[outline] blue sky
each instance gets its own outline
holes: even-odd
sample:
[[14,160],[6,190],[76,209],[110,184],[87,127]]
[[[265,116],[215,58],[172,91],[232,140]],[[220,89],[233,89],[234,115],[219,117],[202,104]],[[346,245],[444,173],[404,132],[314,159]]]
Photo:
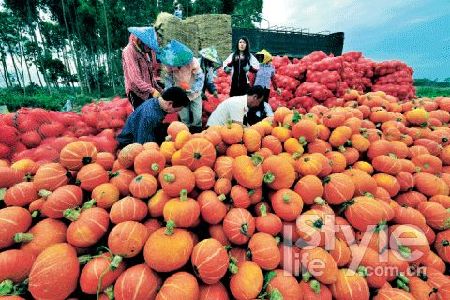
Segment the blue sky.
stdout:
[[[345,32],[344,51],[361,51],[366,57],[376,61],[393,60],[401,60],[414,68],[414,78],[444,79],[450,77],[450,0],[381,0],[375,1],[359,0],[263,0],[263,17],[272,25],[281,25],[302,28],[309,28],[311,32],[318,32],[326,30],[333,32],[341,31]],[[262,26],[267,26],[267,22],[262,22]]]

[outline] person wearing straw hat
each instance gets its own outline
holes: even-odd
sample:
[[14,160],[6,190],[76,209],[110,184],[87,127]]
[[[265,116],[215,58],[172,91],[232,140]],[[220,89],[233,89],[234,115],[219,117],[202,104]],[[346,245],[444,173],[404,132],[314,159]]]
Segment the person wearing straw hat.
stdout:
[[263,102],[261,102],[260,106],[254,108],[250,108],[247,114],[248,122],[250,124],[254,124],[262,120],[268,116],[273,116],[273,111],[268,103],[270,92],[270,86],[272,85],[279,95],[282,92],[277,87],[275,79],[275,69],[272,64],[272,56],[267,50],[263,49],[255,54],[256,59],[260,62],[260,67],[256,74],[256,76],[254,84],[262,86],[264,89],[264,97]]
[[164,80],[165,88],[176,86],[183,88],[186,92],[190,102],[188,106],[182,109],[179,113],[180,120],[188,126],[191,132],[201,132],[202,128],[202,100],[201,96],[204,80],[204,74],[201,68],[198,60],[194,56],[192,51],[184,44],[176,40],[171,40],[158,54],[159,59],[165,68],[165,75]]
[[202,99],[205,100],[206,98],[205,94],[206,90],[210,93],[214,95],[215,98],[219,98],[218,97],[217,89],[214,82],[215,74],[215,69],[221,64],[216,49],[212,47],[207,47],[199,51],[200,57],[199,62],[200,60],[200,66],[202,70],[205,75],[204,83],[202,91]]
[[157,36],[153,27],[129,27],[128,30],[130,33],[129,42],[122,52],[122,63],[124,74],[126,94],[134,109],[135,109],[145,101],[153,97],[158,97],[162,91],[156,80],[157,76],[158,64],[156,58],[156,53],[159,49]]

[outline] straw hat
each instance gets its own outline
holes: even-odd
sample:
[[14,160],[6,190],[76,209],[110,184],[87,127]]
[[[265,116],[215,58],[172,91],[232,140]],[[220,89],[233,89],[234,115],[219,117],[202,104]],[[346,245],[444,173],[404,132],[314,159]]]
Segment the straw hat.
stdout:
[[140,40],[147,46],[152,49],[156,51],[159,49],[156,32],[155,31],[153,27],[129,27],[128,30],[130,33],[134,35]]
[[161,50],[157,55],[162,64],[171,67],[180,67],[186,65],[191,62],[194,56],[192,51],[185,45],[177,40],[170,40],[168,44],[163,48]]
[[206,47],[208,48],[201,49],[199,52],[199,53],[202,57],[211,61],[218,64],[220,63],[220,60],[218,56],[217,50],[213,47]]

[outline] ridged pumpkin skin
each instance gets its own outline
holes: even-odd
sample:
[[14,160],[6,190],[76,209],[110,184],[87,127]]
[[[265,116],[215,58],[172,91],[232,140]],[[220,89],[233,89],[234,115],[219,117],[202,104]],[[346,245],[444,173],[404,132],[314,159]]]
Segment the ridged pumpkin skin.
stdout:
[[[321,247],[315,247],[313,248],[308,248],[302,249],[301,253],[302,263],[307,270],[319,281],[324,284],[331,284],[336,282],[338,277],[338,270],[336,262],[330,254]],[[318,261],[322,262],[320,268],[318,266],[314,266],[313,263],[314,261]]]
[[323,196],[325,200],[326,200],[328,204],[341,204],[346,201],[351,199],[353,196],[355,191],[355,187],[351,177],[343,173],[334,173],[324,178],[323,183],[324,181],[324,191]]
[[202,138],[193,138],[186,142],[181,149],[181,154],[180,163],[188,167],[193,171],[194,171],[200,167],[205,166],[212,167],[216,159],[216,150],[214,146],[211,142],[206,139]]
[[233,208],[228,212],[223,221],[223,229],[226,236],[231,242],[238,245],[242,245],[247,243],[249,239],[253,234],[255,230],[255,220],[251,214],[245,209],[239,208]]
[[177,227],[184,228],[191,227],[195,225],[198,221],[200,214],[200,207],[198,202],[191,198],[188,198],[186,190],[182,190],[179,197],[170,199],[165,205],[163,209],[163,214],[165,221],[173,221]]
[[295,171],[292,165],[288,161],[283,158],[279,156],[271,156],[263,161],[262,166],[263,171],[264,175],[263,180],[270,188],[277,190],[285,188],[289,188],[293,185],[295,178]]
[[122,274],[125,269],[125,263],[117,256],[111,257],[111,254],[103,254],[100,256],[96,257],[91,260],[83,267],[79,280],[81,289],[84,293],[89,294],[95,295],[100,281],[101,280],[100,290],[103,290],[107,287],[114,283],[115,280]]
[[204,284],[200,286],[200,291],[199,300],[229,300],[229,298],[227,290],[222,283],[218,282],[219,283],[208,285]]
[[411,294],[403,290],[401,290],[397,288],[383,288],[379,290],[377,295],[372,299],[377,300],[382,300],[399,299],[412,300],[416,300],[416,298]]
[[152,234],[150,236],[144,246],[144,258],[146,263],[154,270],[158,272],[171,272],[180,268],[187,263],[192,252],[193,246],[193,240],[191,234],[187,231],[183,229],[160,228]]
[[185,166],[172,166],[164,169],[160,172],[158,176],[158,180],[162,188],[167,195],[171,197],[176,197],[180,194],[181,190],[186,189],[188,194],[194,189],[195,185],[195,176],[193,172],[189,168]]
[[161,280],[156,273],[149,268],[146,264],[138,264],[127,269],[119,276],[114,285],[114,298],[118,300],[123,300],[134,299],[138,300],[151,299],[155,298],[157,291],[161,285]]
[[119,255],[123,257],[134,257],[138,255],[141,251],[145,244],[149,236],[149,232],[148,228],[144,225],[138,222],[134,221],[125,221],[114,226],[111,231],[108,238],[108,247],[115,255]]
[[199,286],[197,281],[195,277],[189,273],[183,272],[179,272],[174,274],[170,277],[166,279],[158,293],[155,299],[157,300],[176,299],[197,300],[199,297]]
[[[73,246],[82,248],[91,246],[97,243],[103,235],[107,232],[109,225],[109,214],[105,209],[97,207],[93,207],[82,211],[79,216],[77,212],[74,213],[76,219],[72,219],[73,221],[69,226],[67,230],[67,239],[69,243]],[[66,217],[71,218],[70,213],[68,217],[68,210],[64,213]]]
[[225,249],[220,242],[212,238],[208,239],[205,239],[198,243],[193,249],[191,257],[191,261],[195,271],[204,283],[209,284],[214,284],[218,282],[226,273],[228,269],[229,262],[229,258],[227,253]]
[[19,283],[28,277],[36,257],[31,253],[23,250],[15,249],[12,249],[0,252],[0,283],[7,279],[11,280],[15,283]]
[[26,232],[30,226],[32,222],[31,213],[30,215],[29,211],[21,207],[13,206],[0,209],[0,249],[8,247],[14,244],[14,234],[19,233]]
[[358,274],[353,271],[349,269],[339,269],[336,282],[331,285],[330,287],[333,297],[338,300],[369,300],[369,289],[366,280]]
[[300,281],[299,285],[301,292],[299,299],[300,300],[332,300],[332,296],[331,292],[327,286],[322,284],[316,280],[312,280],[308,282],[306,282],[302,280],[303,281]]
[[231,277],[230,286],[231,291],[235,299],[239,300],[254,299],[258,296],[262,288],[263,282],[263,276],[261,268],[255,263],[246,261],[247,262],[242,262],[237,265],[238,271]]
[[60,243],[61,244],[56,244],[44,250],[37,258],[30,272],[28,288],[35,299],[65,299],[76,289],[80,272],[80,268],[76,252],[74,248],[68,244]]
[[90,142],[81,141],[78,141],[67,144],[61,151],[60,154],[60,163],[69,170],[79,170],[83,166],[87,164],[95,162],[97,158],[97,150],[94,144]]
[[16,184],[8,189],[7,190],[4,196],[4,203],[8,206],[25,206],[38,199],[38,192],[35,186],[32,182],[22,182]]
[[299,300],[301,293],[301,289],[296,280],[291,274],[281,269],[277,269],[273,271],[275,273],[275,277],[270,280],[267,286],[267,290],[269,294],[274,294],[275,290],[281,294],[284,300]]
[[359,196],[361,197],[354,197],[351,201],[347,202],[349,206],[347,208],[345,212],[345,217],[354,228],[358,230],[363,232],[371,230],[371,226],[376,226],[382,221],[387,219],[385,214],[379,201],[369,197]]
[[69,180],[67,171],[61,164],[57,163],[49,163],[39,167],[33,179],[33,183],[38,190],[45,189],[51,191],[53,191],[59,187],[67,184]]
[[96,163],[92,163],[84,166],[80,169],[77,175],[77,179],[80,183],[80,187],[84,190],[92,192],[94,188],[103,183],[107,183],[109,181],[109,177],[107,171],[100,165]]
[[276,268],[280,263],[281,255],[278,248],[277,243],[274,237],[266,233],[261,232],[257,232],[250,239],[248,244],[248,248],[250,252],[251,260],[259,265],[262,269],[267,270],[272,270]]
[[262,162],[262,158],[256,155],[251,157],[245,156],[239,156],[234,159],[232,167],[232,173],[235,180],[241,185],[247,188],[252,189],[257,188],[262,186],[263,176],[263,172],[261,164]]

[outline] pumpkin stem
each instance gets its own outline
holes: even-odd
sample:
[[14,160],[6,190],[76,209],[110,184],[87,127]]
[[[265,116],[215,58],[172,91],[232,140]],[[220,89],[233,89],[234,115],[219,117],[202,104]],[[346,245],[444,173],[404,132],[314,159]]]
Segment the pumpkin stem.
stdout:
[[291,199],[290,195],[288,193],[284,193],[282,196],[283,202],[286,203],[290,203],[290,199]]
[[272,279],[276,277],[276,273],[275,271],[271,271],[267,273],[264,277],[264,282],[265,282],[263,286],[263,289],[261,290],[265,290],[268,285]]
[[292,118],[292,123],[296,124],[297,123],[301,120],[301,115],[298,111],[294,110]]
[[252,259],[252,254],[251,249],[248,249],[245,254],[247,258],[251,261]]
[[267,208],[265,204],[262,204],[260,207],[261,216],[263,217],[267,216]]
[[107,287],[103,292],[108,298],[110,300],[114,300],[114,292],[112,284],[111,286]]
[[251,161],[253,162],[254,166],[258,166],[258,165],[262,164],[262,163],[264,159],[261,155],[257,154],[253,154],[251,157]]
[[79,217],[81,213],[81,210],[79,209],[69,209],[71,208],[64,210],[63,216],[73,222],[77,220],[78,220]]
[[13,280],[7,279],[0,283],[0,296],[5,296],[10,295],[13,290],[14,286]]
[[387,222],[388,221],[384,220],[382,221],[376,225],[375,229],[374,227],[374,232],[377,233],[381,232],[383,230],[387,227]]
[[226,121],[226,125],[228,129],[231,129],[232,125],[232,119],[231,121],[230,119]]
[[117,171],[115,172],[109,172],[109,175],[110,179],[115,177],[119,175],[119,172]]
[[81,264],[85,264],[87,263],[94,258],[94,257],[88,254],[87,255],[83,255],[79,257],[78,258],[79,263]]
[[174,231],[175,227],[175,225],[174,221],[170,220],[168,221],[167,221],[165,233],[167,235],[172,235]]
[[407,258],[411,257],[411,249],[409,247],[403,246],[402,245],[398,247],[398,250],[401,256],[405,257],[403,258]]
[[313,275],[309,272],[306,272],[302,274],[302,279],[304,282],[308,282],[312,276]]
[[314,199],[314,203],[320,205],[325,205],[326,203],[326,201],[321,197],[317,197]]
[[399,280],[397,280],[396,283],[398,288],[405,290],[407,292],[411,291],[410,290],[408,285],[403,282]]
[[270,295],[269,300],[282,300],[284,299],[282,294],[280,293],[278,289],[274,288],[276,289],[273,289],[270,293]]
[[91,208],[95,206],[96,202],[96,200],[94,199],[91,200],[84,203],[81,210],[83,211]]
[[246,223],[242,224],[240,230],[241,234],[242,234],[247,237],[249,237],[248,234],[248,225],[249,224]]
[[13,238],[16,243],[28,242],[32,241],[34,237],[32,233],[16,233]]
[[249,189],[248,191],[248,195],[251,196],[255,194],[255,190],[253,189]]
[[313,226],[316,228],[321,229],[324,224],[323,220],[321,219],[323,218],[320,218],[318,219],[313,222]]
[[367,277],[368,276],[368,272],[366,267],[364,266],[359,266],[357,269],[356,273],[363,277]]
[[201,159],[202,156],[201,153],[198,152],[194,152],[193,156],[195,160],[196,158],[197,160]]
[[31,217],[33,218],[37,218],[40,214],[39,210],[36,210],[32,212]]
[[305,146],[307,143],[306,138],[303,136],[302,136],[298,138],[299,143],[303,146]]
[[92,157],[83,157],[82,160],[83,165],[86,165],[91,163],[92,161]]
[[279,245],[281,241],[281,238],[278,236],[275,237],[275,238],[277,245]]
[[123,261],[123,257],[118,255],[114,255],[111,261],[110,266],[111,270],[116,270],[119,266],[119,264]]
[[353,204],[354,204],[354,200],[352,199],[350,200],[349,200],[343,203],[341,208],[339,209],[338,214],[341,215],[347,208]]
[[175,180],[175,175],[171,173],[166,173],[165,175],[164,173],[163,180],[169,183],[174,182]]
[[327,176],[323,179],[323,183],[326,184],[328,184],[331,180],[332,179],[328,176]]
[[374,195],[368,192],[366,192],[365,191],[364,196],[371,198],[375,198]]
[[292,157],[294,160],[298,160],[302,155],[302,153],[297,151],[292,154]]
[[397,277],[397,279],[403,282],[403,283],[407,284],[409,283],[409,279],[402,273],[400,273]]
[[311,280],[309,285],[311,289],[312,289],[315,294],[320,294],[321,288],[320,284],[317,280],[313,279],[314,280]]
[[187,201],[188,197],[187,196],[187,189],[182,189],[180,192],[180,201]]
[[0,191],[0,201],[4,201],[4,197],[6,193],[7,189],[5,188],[1,188]]
[[450,242],[449,241],[444,239],[444,240],[441,241],[441,245],[445,247],[449,246],[450,244]]
[[38,195],[41,197],[46,199],[47,198],[52,194],[52,192],[48,190],[42,189],[40,191],[39,189]]
[[222,195],[221,193],[218,197],[219,201],[223,202],[224,201],[226,200],[226,195],[222,193]]
[[157,163],[153,163],[151,166],[151,170],[155,172],[158,172],[159,170],[159,165]]
[[228,270],[229,268],[229,271],[233,274],[237,274],[238,270],[237,261],[234,257],[230,256],[230,260]]
[[263,177],[263,181],[268,184],[270,184],[274,182],[275,180],[275,176],[272,172],[268,171],[270,172],[265,173]]

